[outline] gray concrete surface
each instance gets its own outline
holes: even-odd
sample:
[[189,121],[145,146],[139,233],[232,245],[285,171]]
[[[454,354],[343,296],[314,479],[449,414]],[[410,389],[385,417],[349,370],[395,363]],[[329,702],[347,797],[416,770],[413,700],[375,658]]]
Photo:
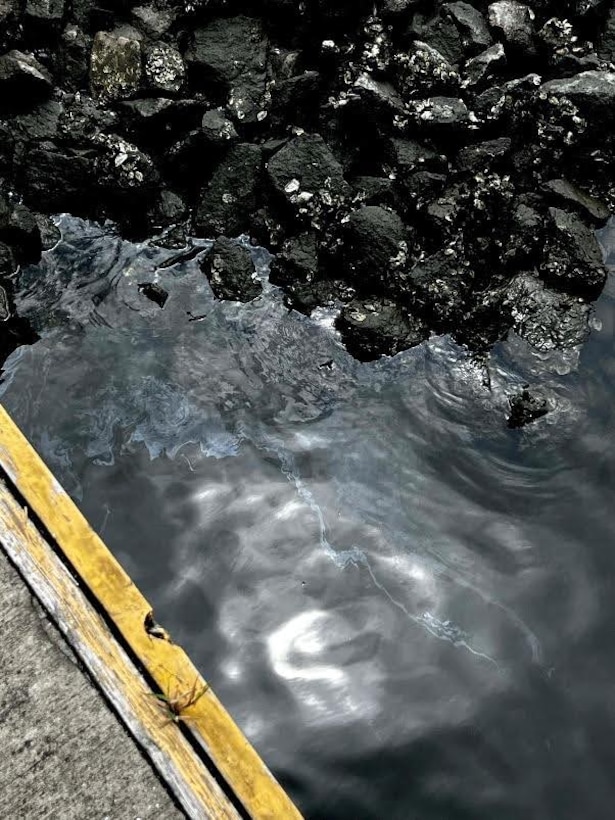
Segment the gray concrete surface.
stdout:
[[0,548],[0,820],[151,820],[178,820],[186,816],[175,804],[132,739],[78,666],[70,649],[31,596],[25,585]]

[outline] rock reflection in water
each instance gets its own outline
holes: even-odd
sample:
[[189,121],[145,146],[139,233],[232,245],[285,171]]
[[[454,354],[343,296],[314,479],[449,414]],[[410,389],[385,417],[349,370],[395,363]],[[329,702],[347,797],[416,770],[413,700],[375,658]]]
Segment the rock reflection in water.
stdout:
[[[265,293],[249,305],[215,302],[195,259],[160,268],[171,251],[128,244],[67,216],[61,221],[65,241],[24,277],[21,305],[36,324],[42,340],[13,354],[5,369],[1,398],[154,605],[157,618],[192,654],[218,693],[310,818],[607,818],[615,795],[609,772],[615,717],[609,695],[615,668],[610,636],[615,625],[613,535],[610,495],[615,468],[611,439],[614,422],[613,294],[609,287],[596,308],[591,337],[582,350],[537,352],[513,335],[492,357],[489,390],[484,372],[447,339],[436,339],[396,357],[365,365],[350,359],[326,325],[288,312],[264,277],[265,254],[256,253]],[[507,398],[527,381],[537,382],[553,407],[548,416],[520,432],[506,429]],[[138,291],[149,280],[170,294],[162,310]]]

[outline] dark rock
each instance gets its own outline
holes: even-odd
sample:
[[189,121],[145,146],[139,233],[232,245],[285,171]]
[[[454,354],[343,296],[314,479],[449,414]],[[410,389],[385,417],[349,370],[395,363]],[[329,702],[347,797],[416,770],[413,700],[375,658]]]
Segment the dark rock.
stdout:
[[70,211],[81,213],[88,212],[92,202],[92,181],[96,179],[95,162],[95,152],[58,146],[52,142],[45,142],[40,144],[24,145],[17,158],[21,172],[19,176],[20,187],[27,200],[38,208],[49,212]]
[[187,217],[187,208],[186,204],[182,198],[174,192],[167,189],[162,189],[147,212],[147,223],[150,230],[158,231],[179,223]]
[[558,99],[567,98],[575,104],[583,116],[603,118],[611,121],[615,115],[615,72],[595,71],[586,71],[569,78],[549,80],[540,87],[541,94]]
[[[0,279],[4,280],[10,278],[16,271],[18,264],[12,249],[7,243],[0,241]],[[3,205],[7,205],[0,199],[0,219],[2,213]]]
[[21,204],[9,205],[5,202],[0,202],[0,241],[10,246],[17,262],[21,264],[28,264],[38,262],[42,251],[41,234],[34,214],[27,208]]
[[205,141],[212,146],[221,147],[226,146],[235,141],[239,138],[232,121],[227,118],[224,113],[224,109],[218,108],[206,112],[203,116],[201,125]]
[[201,193],[194,221],[195,229],[200,236],[218,235],[224,233],[236,237],[249,229],[251,215],[257,211],[259,195],[263,180],[262,165],[262,151],[258,146],[240,143],[231,148],[218,165],[205,189]]
[[9,315],[5,321],[0,321],[0,365],[5,361],[10,354],[20,346],[34,344],[39,338],[27,321],[15,315],[11,305],[11,297],[6,285],[2,287],[7,297]]
[[268,75],[268,61],[269,43],[260,21],[246,16],[214,20],[207,25],[194,31],[191,43],[185,54],[194,82],[205,91],[211,91],[219,101],[227,104],[233,116],[240,122],[253,123],[260,121],[267,110],[266,94]]
[[464,48],[461,34],[454,20],[448,15],[439,13],[434,15],[417,12],[413,17],[410,28],[411,33],[415,39],[425,42],[436,50],[452,65],[458,64],[464,58]]
[[615,7],[611,7],[603,27],[597,41],[597,53],[600,58],[611,63],[615,63]]
[[474,172],[493,168],[511,151],[511,139],[508,137],[501,137],[496,139],[483,142],[468,146],[459,151],[457,159],[457,164],[460,169],[464,171]]
[[535,15],[530,7],[514,0],[501,0],[490,5],[488,12],[489,24],[503,40],[511,52],[519,52],[525,55],[531,54],[535,52],[534,38],[535,34],[534,23]]
[[48,215],[35,212],[33,215],[39,230],[42,250],[46,251],[51,249],[61,240],[61,231]]
[[421,0],[382,0],[381,5],[381,12],[384,18],[385,17],[397,18],[403,15],[407,15],[414,9],[420,5]]
[[179,92],[184,84],[186,70],[181,53],[172,46],[162,43],[157,43],[145,49],[144,70],[145,78],[150,89],[163,93],[172,94]]
[[278,285],[288,285],[300,282],[311,282],[315,279],[319,266],[319,251],[317,237],[312,233],[307,233],[287,239],[278,253],[272,259],[269,278],[272,283]]
[[541,213],[529,203],[519,200],[512,209],[509,227],[510,234],[501,259],[508,264],[524,267],[538,263],[544,240],[545,220]]
[[272,156],[267,163],[266,168],[269,181],[277,195],[295,210],[307,205],[315,198],[320,202],[330,202],[333,198],[344,197],[350,193],[350,188],[344,179],[342,167],[335,158],[319,134],[303,134],[292,139]]
[[417,263],[410,273],[410,295],[409,308],[413,315],[423,318],[435,331],[444,332],[452,330],[461,315],[465,298],[468,294],[473,282],[473,272],[466,261],[459,258],[458,249],[450,247],[436,253]]
[[[196,131],[203,115],[204,104],[197,100],[178,100],[161,97],[148,97],[119,102],[116,107],[120,113],[126,136],[149,150],[159,150],[165,148],[178,138],[186,140],[186,132]],[[110,123],[107,130],[114,126]],[[198,139],[200,149],[202,145]]]
[[567,292],[593,298],[599,294],[606,280],[607,273],[603,264],[601,250],[593,231],[577,216],[557,208],[549,208],[551,232],[547,240],[540,274],[547,283]]
[[326,279],[321,279],[313,281],[292,283],[285,287],[285,304],[288,308],[308,316],[317,308],[321,306],[331,307],[340,300],[340,296],[338,287],[341,283]]
[[262,290],[262,285],[255,277],[255,267],[249,250],[221,235],[201,262],[201,268],[206,275],[216,298],[244,302],[250,301],[259,296]]
[[105,32],[100,30],[94,38],[90,60],[90,85],[93,96],[106,100],[114,100],[127,99],[137,94],[142,74],[141,53],[141,46],[138,40]]
[[99,134],[93,140],[99,149],[99,153],[96,159],[96,182],[99,187],[115,193],[136,193],[149,192],[159,182],[159,175],[151,158],[134,145],[116,135],[111,134],[105,135]]
[[482,13],[466,2],[444,3],[444,9],[454,20],[461,32],[465,53],[475,54],[482,51],[492,45],[493,39],[490,33],[485,19]]
[[387,157],[394,170],[395,184],[400,201],[405,201],[408,205],[419,206],[436,198],[443,189],[446,183],[448,168],[447,158],[425,143],[412,140],[394,138],[389,141],[386,149]]
[[[11,310],[9,302],[8,294],[4,287],[0,284],[0,323],[7,321],[11,315]],[[1,347],[1,341],[0,344]]]
[[608,218],[610,213],[608,208],[604,203],[582,190],[565,179],[552,179],[543,184],[543,189],[566,206],[571,206],[597,226],[602,225]]
[[425,209],[425,214],[431,227],[435,229],[437,236],[436,242],[439,244],[443,241],[449,240],[457,230],[457,226],[460,210],[463,206],[463,200],[457,185],[446,190],[438,197],[429,203]]
[[463,80],[462,85],[465,87],[472,87],[478,85],[500,70],[506,64],[506,57],[504,49],[501,43],[497,43],[479,54],[475,57],[467,61],[462,72]]
[[362,202],[367,205],[383,205],[394,206],[396,197],[393,188],[393,181],[388,177],[359,176],[351,180],[350,183],[355,192],[355,196]]
[[378,358],[382,355],[393,355],[418,344],[428,337],[428,330],[420,319],[408,316],[395,302],[375,297],[367,300],[354,300],[344,307],[334,323],[349,353],[360,361],[370,361]]
[[171,29],[177,14],[177,10],[173,8],[158,7],[154,4],[135,7],[131,11],[133,23],[139,27],[147,36],[153,39],[161,38],[164,35]]
[[444,172],[448,170],[448,165],[446,157],[438,152],[428,143],[415,140],[396,138],[392,138],[388,144],[387,149],[387,157],[400,176],[404,178],[418,170],[427,170],[437,172]]
[[152,301],[161,308],[163,308],[167,301],[169,296],[168,292],[156,283],[142,283],[137,285],[139,292],[151,301]]
[[510,412],[506,422],[510,429],[520,428],[545,415],[549,412],[548,404],[546,399],[532,395],[526,387],[521,392],[509,398]]
[[407,267],[409,254],[408,243],[408,232],[401,218],[395,213],[379,206],[368,205],[351,213],[344,228],[343,258],[346,277],[356,288],[373,292],[374,282],[391,282]]
[[32,34],[36,36],[40,34],[48,35],[54,32],[58,32],[61,28],[65,12],[65,5],[64,0],[26,0],[24,11],[24,21],[27,34]]
[[469,111],[462,99],[449,97],[434,97],[423,100],[419,100],[411,104],[410,108],[418,125],[425,128],[443,130],[459,129],[469,123]]
[[532,346],[541,351],[560,350],[576,347],[585,341],[589,333],[588,321],[590,313],[590,306],[576,297],[548,288],[537,276],[528,273],[521,273],[515,277],[508,287],[503,307],[510,310],[513,328],[518,335],[528,341]]
[[426,97],[455,91],[459,87],[460,81],[459,73],[439,51],[427,43],[420,41],[412,42],[407,52],[400,52],[396,54],[393,60],[397,77],[397,83],[404,96],[409,99]]
[[60,134],[60,120],[64,110],[63,106],[56,100],[46,100],[24,114],[18,114],[12,118],[12,125],[13,133],[17,138],[32,141],[52,140],[58,138]]
[[357,98],[362,101],[368,111],[401,116],[404,114],[404,102],[391,83],[375,79],[370,73],[365,72],[360,74],[354,83],[352,89]]
[[277,80],[271,89],[271,115],[275,123],[286,126],[290,124],[309,128],[313,123],[315,110],[321,89],[321,78],[319,73],[315,71],[306,71],[298,75],[285,79]]
[[114,111],[99,105],[90,97],[80,93],[72,95],[66,95],[62,99],[59,121],[59,133],[58,140],[65,144],[80,147],[90,146],[93,138],[97,137],[100,132],[115,131],[118,123],[118,118]]
[[65,27],[55,52],[56,75],[62,88],[71,91],[76,91],[87,88],[89,76],[89,61],[92,43],[91,38],[84,33],[78,26],[70,24]]
[[32,55],[14,50],[0,57],[0,108],[11,109],[27,108],[41,99],[50,95],[52,87],[52,78],[48,70],[39,63]]

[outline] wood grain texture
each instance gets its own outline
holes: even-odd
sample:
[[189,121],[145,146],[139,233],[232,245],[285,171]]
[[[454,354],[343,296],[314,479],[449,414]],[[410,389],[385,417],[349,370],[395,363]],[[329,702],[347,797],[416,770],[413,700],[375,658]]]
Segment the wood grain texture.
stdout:
[[103,620],[89,603],[71,575],[28,518],[26,511],[20,508],[4,483],[0,482],[0,543],[75,651],[138,742],[145,751],[188,815],[196,820],[211,818],[223,820],[236,820],[239,816],[175,723],[168,723],[164,710],[111,633]]
[[[129,647],[164,693],[175,693],[178,687],[201,687],[205,682],[182,648],[172,642],[152,637],[143,625],[151,608],[139,590],[93,530],[4,409],[0,405],[0,465],[50,533],[70,566],[95,597],[102,609],[120,632]],[[213,692],[209,687],[202,697],[185,712],[187,729],[194,734],[249,815],[256,820],[283,820],[302,817]]]

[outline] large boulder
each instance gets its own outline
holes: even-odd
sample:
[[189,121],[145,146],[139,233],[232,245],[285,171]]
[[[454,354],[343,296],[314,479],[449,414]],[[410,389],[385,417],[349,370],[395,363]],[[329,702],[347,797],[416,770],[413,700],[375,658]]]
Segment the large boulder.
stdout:
[[268,178],[272,187],[280,199],[284,201],[293,209],[298,209],[309,204],[314,197],[323,202],[350,194],[350,187],[344,179],[342,166],[335,158],[319,134],[303,134],[293,138],[272,156],[266,167]]
[[185,56],[194,82],[206,92],[212,91],[220,102],[226,103],[236,119],[248,123],[257,122],[266,115],[267,103],[266,96],[269,43],[261,22],[257,19],[244,16],[216,19],[206,25],[195,30]]
[[231,147],[216,167],[210,180],[200,195],[194,220],[195,229],[200,236],[208,236],[224,234],[234,237],[249,230],[252,215],[256,212],[262,180],[262,149],[258,146],[244,143],[240,143]]
[[380,283],[390,288],[399,274],[408,265],[408,232],[401,218],[394,212],[379,206],[368,205],[351,213],[343,231],[343,257],[346,276],[357,288],[373,287],[374,283]]
[[611,121],[615,116],[615,72],[601,71],[585,71],[570,77],[551,80],[542,84],[539,91],[544,95],[559,100],[566,98],[573,102],[584,116],[594,116]]
[[519,52],[523,54],[531,54],[535,51],[534,40],[535,33],[534,26],[535,13],[530,7],[514,0],[500,0],[489,6],[488,13],[489,24],[499,37],[503,39],[507,47],[513,52]]
[[576,215],[558,208],[553,207],[549,209],[550,221],[549,225],[550,231],[544,250],[543,261],[540,267],[540,274],[546,282],[554,287],[573,294],[594,298],[601,292],[607,277],[607,273],[603,263],[601,250],[593,230],[589,227]]

